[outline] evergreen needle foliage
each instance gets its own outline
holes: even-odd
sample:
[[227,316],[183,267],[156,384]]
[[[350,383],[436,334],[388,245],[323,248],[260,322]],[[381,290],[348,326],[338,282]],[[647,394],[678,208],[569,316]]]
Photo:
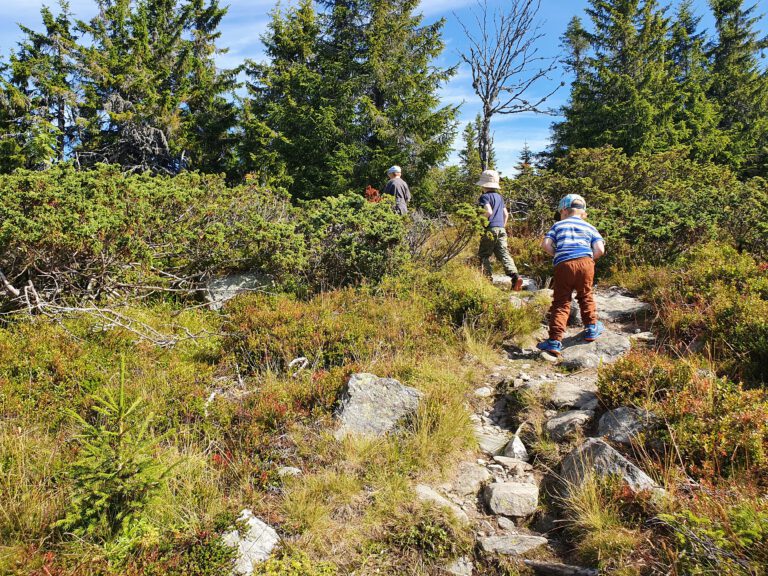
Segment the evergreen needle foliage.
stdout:
[[132,401],[126,397],[124,383],[124,366],[121,366],[120,383],[116,394],[108,390],[93,396],[94,422],[90,422],[74,412],[69,413],[82,430],[74,439],[79,453],[69,472],[73,482],[73,496],[67,516],[57,523],[59,527],[78,536],[104,543],[127,531],[135,532],[134,522],[140,522],[145,508],[161,487],[163,481],[173,467],[162,464],[156,457],[157,447],[164,437],[151,434],[152,412],[142,416],[143,401],[140,397]]

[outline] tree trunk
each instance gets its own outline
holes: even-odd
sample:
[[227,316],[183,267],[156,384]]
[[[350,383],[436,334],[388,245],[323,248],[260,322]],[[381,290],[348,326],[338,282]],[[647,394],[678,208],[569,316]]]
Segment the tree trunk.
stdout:
[[491,145],[490,126],[491,115],[488,110],[484,110],[480,130],[478,141],[481,164],[483,171],[489,169]]

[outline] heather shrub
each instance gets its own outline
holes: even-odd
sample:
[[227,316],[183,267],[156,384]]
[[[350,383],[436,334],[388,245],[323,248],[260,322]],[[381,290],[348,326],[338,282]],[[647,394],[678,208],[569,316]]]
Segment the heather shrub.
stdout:
[[634,351],[612,364],[603,367],[598,374],[598,392],[602,404],[608,409],[630,405],[649,405],[655,401],[660,401],[683,390],[691,381],[694,371],[690,364],[673,360],[665,355],[643,351]]
[[388,538],[388,543],[407,559],[407,554],[417,554],[428,563],[435,563],[452,559],[468,551],[471,545],[466,533],[462,529],[458,521],[447,511],[431,506],[419,506],[399,510],[390,521],[391,525]]
[[598,383],[600,399],[609,407],[639,404],[652,411],[664,425],[648,433],[649,446],[659,446],[659,441],[673,451],[689,473],[701,478],[729,477],[738,474],[764,481],[768,473],[768,396],[764,390],[744,390],[741,386],[723,378],[717,378],[705,371],[694,371],[689,363],[660,355],[635,352],[600,370]]
[[225,348],[234,352],[244,365],[254,372],[274,371],[279,373],[287,371],[292,360],[303,357],[313,370],[328,369],[349,364],[363,365],[377,359],[390,359],[397,354],[408,354],[427,351],[438,343],[440,328],[428,322],[424,311],[416,301],[399,301],[393,297],[368,295],[352,289],[343,289],[316,296],[306,302],[287,295],[268,296],[252,295],[241,297],[230,307],[229,335],[225,342]]
[[749,254],[719,243],[710,243],[695,248],[681,257],[671,266],[664,268],[643,267],[631,273],[623,273],[617,278],[630,288],[638,291],[656,307],[664,334],[672,345],[684,350],[692,347],[706,353],[720,371],[733,379],[756,383],[768,380],[768,277],[765,264]]
[[538,326],[544,311],[542,302],[535,301],[532,305],[518,308],[509,300],[509,294],[493,286],[479,271],[470,269],[464,266],[452,266],[445,269],[443,273],[428,275],[418,287],[429,301],[431,308],[438,317],[457,328],[465,326],[480,332],[497,341],[533,332]]

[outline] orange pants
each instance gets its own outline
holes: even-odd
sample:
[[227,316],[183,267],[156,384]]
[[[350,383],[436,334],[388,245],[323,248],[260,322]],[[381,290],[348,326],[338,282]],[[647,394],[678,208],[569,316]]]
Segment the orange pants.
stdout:
[[549,339],[560,341],[565,333],[570,312],[572,293],[576,290],[576,298],[579,304],[582,321],[585,326],[597,323],[597,314],[592,292],[594,277],[594,261],[590,256],[571,260],[567,260],[556,265],[554,269],[553,301],[550,309],[549,330]]

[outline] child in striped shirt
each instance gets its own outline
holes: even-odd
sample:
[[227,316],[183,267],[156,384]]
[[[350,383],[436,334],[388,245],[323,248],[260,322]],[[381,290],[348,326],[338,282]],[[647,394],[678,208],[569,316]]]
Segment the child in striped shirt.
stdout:
[[559,202],[560,221],[555,223],[542,240],[542,248],[554,258],[554,267],[553,302],[550,310],[549,329],[549,338],[537,345],[537,349],[559,356],[562,350],[561,341],[566,328],[570,310],[572,294],[575,289],[585,329],[584,338],[588,343],[598,338],[605,328],[597,319],[597,312],[592,293],[592,287],[594,280],[594,262],[605,253],[604,240],[595,227],[585,221],[586,211],[586,202],[582,196],[575,194],[568,194]]

